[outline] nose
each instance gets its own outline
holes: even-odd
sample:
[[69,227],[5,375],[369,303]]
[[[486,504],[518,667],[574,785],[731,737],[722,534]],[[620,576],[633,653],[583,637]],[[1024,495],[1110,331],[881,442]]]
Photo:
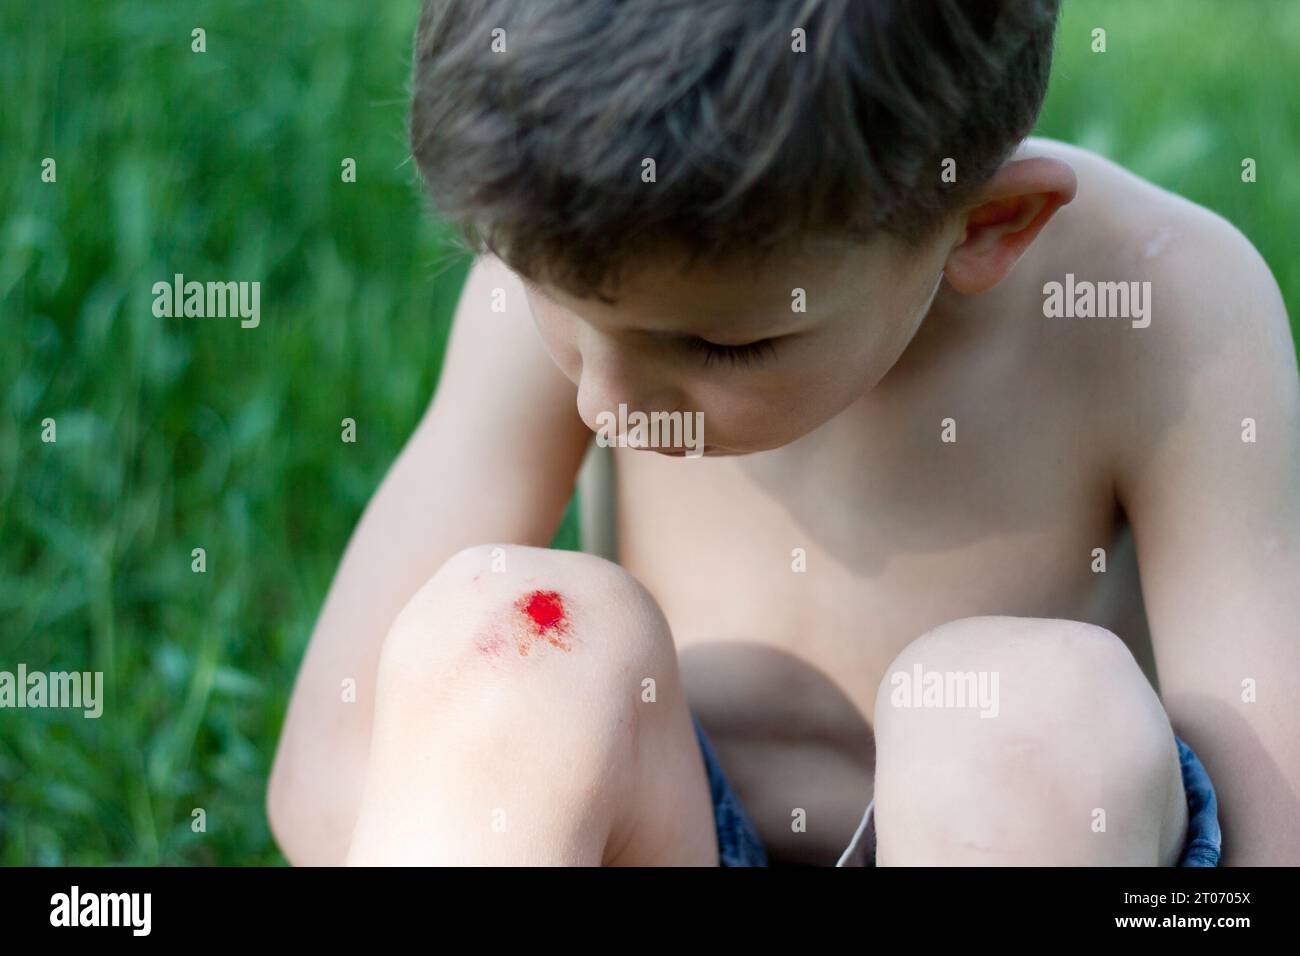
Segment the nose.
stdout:
[[584,352],[577,397],[578,411],[584,423],[595,432],[601,429],[601,413],[613,414],[616,421],[626,420],[619,415],[619,405],[625,406],[627,412],[671,412],[680,409],[681,396],[673,386],[660,378],[663,372],[650,363],[638,362],[634,357],[622,355],[610,347],[603,347],[593,354]]

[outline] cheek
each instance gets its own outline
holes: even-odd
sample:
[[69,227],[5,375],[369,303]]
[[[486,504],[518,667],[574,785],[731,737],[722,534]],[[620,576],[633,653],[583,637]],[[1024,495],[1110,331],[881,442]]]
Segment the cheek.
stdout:
[[779,447],[800,437],[832,417],[853,401],[860,392],[845,369],[815,364],[809,367],[755,370],[751,379],[724,387],[720,385],[697,392],[704,415],[704,439],[706,444],[715,444],[738,450],[756,451]]
[[847,384],[861,395],[875,387],[897,363],[917,332],[938,287],[938,281],[927,281],[923,288],[910,286],[901,292],[894,301],[878,311],[851,317],[837,333],[834,343],[827,348],[825,370],[826,376]]
[[846,351],[839,351],[829,355],[814,375],[807,377],[799,391],[800,401],[789,411],[802,430],[811,430],[832,418],[857,400],[871,387],[871,374],[866,358],[850,354]]
[[762,392],[752,404],[748,418],[756,435],[762,435],[765,442],[784,444],[799,438],[830,420],[863,396],[884,373],[886,367],[879,367],[877,356],[880,344],[866,326],[856,322],[830,334],[830,329],[816,342],[807,343],[807,353],[762,384]]

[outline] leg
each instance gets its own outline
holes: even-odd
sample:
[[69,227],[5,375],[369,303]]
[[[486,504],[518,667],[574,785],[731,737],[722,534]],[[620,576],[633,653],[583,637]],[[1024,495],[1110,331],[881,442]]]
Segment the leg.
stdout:
[[[1107,630],[1072,621],[986,617],[959,620],[939,627],[910,644],[888,669],[875,706],[877,863],[881,865],[1175,865],[1186,828],[1187,812],[1174,736],[1161,704],[1123,643]],[[967,687],[982,674],[996,706],[955,706],[961,698],[948,692],[943,706],[908,706],[903,690],[917,684],[918,665],[922,674],[964,675],[950,685]]]
[[482,546],[463,551],[448,561],[403,610],[386,639],[380,659],[371,757],[348,862],[358,864],[709,864],[717,859],[710,795],[690,716],[678,681],[676,654],[666,622],[648,593],[620,567],[589,555],[515,546]]

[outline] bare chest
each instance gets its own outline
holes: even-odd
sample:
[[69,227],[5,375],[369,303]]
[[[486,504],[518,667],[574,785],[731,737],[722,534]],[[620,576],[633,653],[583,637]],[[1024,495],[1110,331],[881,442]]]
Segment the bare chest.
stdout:
[[[674,630],[687,695],[767,840],[786,838],[790,808],[816,802],[822,819],[832,820],[820,862],[848,837],[869,797],[874,756],[870,723],[876,692],[889,664],[907,643],[942,622],[974,615],[1061,617],[1091,621],[1119,632],[1150,667],[1131,538],[1122,524],[1109,488],[1063,435],[1031,456],[996,447],[1005,437],[954,448],[902,435],[874,453],[833,454],[810,461],[763,462],[763,456],[691,462],[626,451],[616,456],[620,561],[655,595]],[[787,848],[795,858],[817,845],[804,839]],[[822,782],[811,798],[806,790],[809,778]],[[989,454],[1004,464],[991,468]]]

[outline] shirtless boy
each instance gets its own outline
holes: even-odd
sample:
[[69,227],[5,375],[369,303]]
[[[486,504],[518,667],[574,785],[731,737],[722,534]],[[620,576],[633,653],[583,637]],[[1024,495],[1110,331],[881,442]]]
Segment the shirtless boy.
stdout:
[[[353,535],[307,651],[278,750],[267,804],[276,838],[292,863],[569,864],[1187,865],[1300,864],[1300,413],[1294,348],[1276,282],[1250,243],[1226,221],[1079,148],[1029,138],[1048,80],[1055,0],[428,0],[417,39],[411,143],[433,202],[482,249],[465,286],[435,398]],[[704,448],[613,449],[618,560],[549,549],[594,432],[618,410],[699,415]]]

